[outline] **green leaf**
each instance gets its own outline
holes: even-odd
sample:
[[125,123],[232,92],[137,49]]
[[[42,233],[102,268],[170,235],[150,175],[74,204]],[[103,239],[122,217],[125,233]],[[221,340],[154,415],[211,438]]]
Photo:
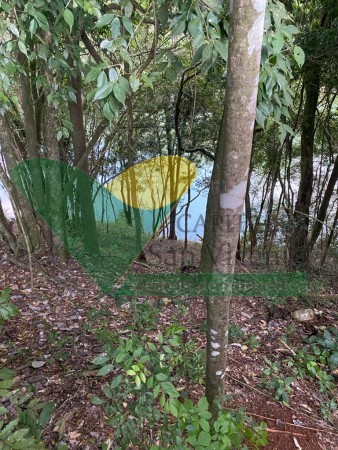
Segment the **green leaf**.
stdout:
[[284,45],[284,40],[283,35],[279,32],[278,31],[275,35],[272,43],[274,51],[275,54],[279,54],[281,51]]
[[125,13],[128,18],[131,17],[133,10],[133,4],[129,1],[125,6],[124,8],[125,12]]
[[118,17],[115,17],[112,22],[111,25],[111,35],[114,40],[115,40],[120,36],[121,32],[121,30],[120,21]]
[[298,46],[295,46],[293,50],[293,54],[295,59],[297,63],[300,67],[303,66],[303,65],[305,61],[305,54],[303,50],[303,49]]
[[186,12],[184,12],[174,17],[170,26],[171,26],[172,30],[172,37],[175,37],[181,34],[185,31],[186,23]]
[[202,34],[203,36],[203,26],[200,17],[197,17],[191,21],[189,21],[188,26],[189,33],[190,33],[193,38]]
[[100,17],[95,26],[96,27],[102,27],[107,25],[111,23],[115,16],[113,15],[115,14],[105,14]]
[[144,383],[146,383],[146,378],[143,372],[140,372],[139,376],[140,376],[141,381]]
[[55,408],[54,404],[51,402],[45,403],[39,417],[39,425],[42,429],[43,428],[47,425],[50,420]]
[[329,365],[331,369],[333,369],[337,367],[338,367],[338,353],[337,351],[333,353],[332,354],[329,359]]
[[17,37],[19,37],[19,31],[15,23],[11,23],[9,26],[9,30]]
[[210,45],[208,44],[203,48],[202,57],[202,62],[204,62],[211,58],[212,54],[212,49]]
[[129,81],[132,91],[135,92],[138,90],[140,84],[140,80],[133,74],[132,74],[129,79]]
[[210,433],[209,433],[205,431],[201,431],[201,432],[199,435],[197,442],[197,444],[202,446],[205,447],[209,447],[211,442],[211,437]]
[[199,421],[199,423],[203,431],[208,432],[210,431],[210,427],[209,423],[205,418],[201,418]]
[[[153,88],[154,87],[151,79],[144,73],[142,76],[142,79],[146,86],[151,88],[152,90]],[[159,342],[161,343],[160,340]]]
[[178,416],[178,412],[177,408],[173,402],[174,401],[169,400],[169,410],[174,417],[177,417]]
[[137,375],[136,374],[135,381],[135,382],[138,388],[141,384],[141,381],[139,376]]
[[35,33],[37,29],[37,23],[35,19],[33,19],[30,21],[29,30],[32,37]]
[[214,43],[214,47],[224,61],[227,61],[228,57],[228,43],[224,43],[219,40],[215,40]]
[[0,380],[10,380],[14,378],[15,376],[15,371],[12,370],[7,368],[4,368],[0,370]]
[[105,356],[99,356],[97,357],[92,360],[92,364],[100,366],[101,365],[105,364],[109,359],[109,357]]
[[94,66],[90,71],[89,71],[85,78],[85,83],[87,83],[91,82],[95,80],[97,80],[98,76],[101,71],[101,67]]
[[167,23],[169,16],[168,5],[165,3],[163,3],[159,8],[157,12],[157,16],[161,25],[163,25]]
[[166,77],[169,81],[174,82],[177,80],[177,74],[175,70],[174,71],[172,67],[168,67],[165,71],[164,73]]
[[96,95],[95,93],[94,101],[97,100],[101,100],[109,96],[113,90],[114,86],[112,83],[107,83],[97,90]]
[[114,84],[113,85],[113,91],[115,96],[118,101],[124,105],[125,103],[126,94],[124,89],[121,83],[117,82]]
[[166,381],[168,378],[167,374],[163,373],[159,373],[155,375],[156,379],[161,382]]
[[126,373],[131,376],[137,375],[136,374],[136,372],[135,371],[130,369],[131,370],[127,370]]
[[28,56],[27,51],[27,49],[25,43],[22,41],[18,41],[18,46],[21,52],[27,56]]
[[101,71],[97,79],[97,87],[100,88],[107,84],[108,81],[107,78],[105,71]]
[[108,374],[109,373],[114,370],[114,366],[111,364],[109,364],[105,366],[100,369],[97,375],[100,376],[104,376]]
[[64,12],[64,17],[65,21],[68,25],[70,29],[71,32],[74,24],[74,17],[73,12],[69,9],[65,9]]
[[97,405],[101,405],[105,403],[105,401],[99,397],[97,396],[93,396],[95,397],[92,397],[90,401],[91,401],[92,404]]
[[201,397],[198,402],[198,407],[199,411],[207,411],[209,407],[208,401],[207,401],[206,397]]
[[109,71],[109,79],[111,82],[115,82],[118,78],[118,76],[117,72],[114,68],[110,68]]
[[131,21],[128,17],[124,16],[122,18],[122,22],[124,27],[128,33],[132,36],[133,36],[133,25]]
[[121,374],[119,375],[112,380],[110,387],[112,389],[114,389],[120,385],[123,379],[122,375]]

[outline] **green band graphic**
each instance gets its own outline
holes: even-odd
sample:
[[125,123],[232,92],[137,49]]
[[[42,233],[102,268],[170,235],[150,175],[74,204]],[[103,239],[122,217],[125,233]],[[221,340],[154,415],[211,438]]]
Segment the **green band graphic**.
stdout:
[[145,297],[238,296],[286,297],[300,295],[306,291],[306,280],[304,275],[297,273],[233,274],[163,274],[129,275],[119,288],[114,287],[121,284],[121,278],[186,191],[196,176],[196,168],[190,161],[180,157],[157,157],[132,166],[114,179],[108,186],[104,186],[79,169],[61,162],[42,158],[27,160],[17,165],[12,175],[18,187],[31,203],[35,210],[50,227],[69,252],[82,266],[104,293],[118,297],[129,296]]

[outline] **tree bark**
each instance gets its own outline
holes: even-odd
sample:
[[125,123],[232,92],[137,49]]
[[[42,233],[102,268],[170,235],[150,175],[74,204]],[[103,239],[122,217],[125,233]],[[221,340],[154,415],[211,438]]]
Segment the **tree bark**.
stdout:
[[319,236],[323,226],[323,222],[325,221],[326,216],[328,207],[338,178],[338,155],[335,160],[334,166],[329,179],[324,195],[323,199],[320,206],[312,232],[310,242],[310,248],[313,248]]
[[[203,240],[201,270],[205,272],[233,274],[234,268],[240,220],[245,198],[251,156],[256,107],[261,51],[266,3],[266,0],[254,1],[244,0],[240,2],[231,2],[230,12],[229,51],[225,105],[208,199],[204,242]],[[207,350],[206,373],[206,394],[214,417],[217,412],[217,405],[224,401],[224,384],[228,338],[228,322],[230,298],[232,286],[227,279],[224,283],[224,291],[221,296],[207,298]]]
[[41,247],[42,243],[40,232],[31,206],[29,202],[19,190],[18,188],[10,177],[12,172],[18,163],[16,156],[21,154],[16,147],[16,141],[11,130],[11,125],[5,115],[0,115],[0,137],[1,151],[3,159],[6,164],[7,170],[0,164],[0,178],[3,183],[11,201],[15,213],[16,219],[19,216],[18,224],[23,226],[25,229],[21,230],[28,238],[30,248],[26,250],[33,251],[37,250]]
[[[74,89],[76,97],[76,102],[69,101],[68,106],[70,118],[73,128],[71,135],[74,152],[74,164],[85,173],[89,175],[89,166],[88,155],[86,155],[86,134],[84,124],[84,117],[82,99],[82,86],[81,75],[74,67],[75,75],[70,80],[70,86]],[[77,180],[77,193],[79,197],[80,207],[82,236],[83,236],[85,251],[90,254],[94,254],[99,252],[99,248],[97,231],[94,210],[92,200],[92,187],[88,178],[80,175]]]
[[303,115],[302,123],[301,146],[301,175],[297,199],[295,207],[294,220],[295,227],[294,231],[292,251],[292,264],[296,267],[300,267],[308,264],[309,260],[309,246],[308,239],[309,217],[313,187],[313,158],[315,130],[315,119],[320,89],[321,68],[318,63],[307,61],[305,65],[304,81],[306,98]]

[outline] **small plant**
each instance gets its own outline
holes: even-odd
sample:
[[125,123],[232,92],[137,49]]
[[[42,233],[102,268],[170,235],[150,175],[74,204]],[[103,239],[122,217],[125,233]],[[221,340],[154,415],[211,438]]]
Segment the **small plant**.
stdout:
[[8,320],[15,316],[19,314],[19,310],[14,304],[10,302],[10,288],[6,288],[0,292],[0,326],[6,320]]
[[[262,423],[258,425],[254,424],[250,419],[246,417],[243,410],[239,410],[235,412],[220,410],[217,419],[211,422],[211,416],[207,399],[203,396],[195,406],[190,399],[185,399],[183,403],[178,403],[177,409],[178,411],[176,424],[169,425],[168,430],[162,430],[161,435],[163,443],[171,444],[170,448],[177,450],[187,449],[204,450],[214,450],[247,449],[246,443],[251,444],[251,448],[260,448],[267,444],[267,439],[266,424]],[[154,445],[150,448],[154,450],[162,448]]]
[[238,324],[230,323],[229,326],[229,342],[232,343],[241,341],[244,337],[244,333],[240,326],[236,325]]
[[155,329],[158,318],[159,313],[159,309],[157,305],[153,304],[148,301],[140,302],[133,300],[130,304],[130,308],[133,320],[133,325],[130,327],[136,331],[141,330],[150,330]]
[[289,403],[289,395],[292,390],[292,384],[296,379],[296,377],[285,377],[280,371],[281,365],[279,361],[272,362],[265,357],[265,362],[267,363],[268,367],[263,370],[262,382],[263,386],[270,390],[274,392],[274,397],[277,401],[281,400],[285,403]]
[[312,348],[315,353],[321,357],[321,363],[327,364],[330,369],[334,369],[338,367],[338,328],[334,327],[324,330],[323,335],[319,336],[311,336],[308,341],[312,344]]
[[9,409],[4,406],[0,406],[0,416],[3,416],[3,420],[0,420],[0,448],[4,450],[18,449],[41,450],[45,448],[41,441],[41,430],[49,421],[54,409],[53,404],[49,403],[45,404],[40,402],[39,399],[32,399],[33,392],[28,392],[23,394],[17,390],[13,390],[13,378],[15,373],[7,368],[0,371],[0,396],[5,397],[12,407],[10,409],[16,411],[13,417],[13,412],[9,413]]
[[[119,339],[117,347],[115,342],[109,341],[104,346],[105,353],[95,358],[92,363],[99,368],[98,375],[104,377],[112,375],[111,381],[102,387],[102,395],[92,397],[92,404],[104,406],[108,424],[114,427],[114,443],[122,448],[132,445],[143,448],[169,448],[179,450],[195,448],[205,449],[242,448],[238,444],[244,440],[256,445],[266,442],[266,433],[263,427],[247,426],[244,416],[235,416],[229,413],[222,413],[213,426],[209,421],[211,417],[206,399],[201,399],[196,407],[187,397],[183,403],[179,400],[184,397],[184,386],[178,386],[184,374],[191,374],[193,363],[196,359],[196,345],[189,342],[185,343],[183,337],[184,328],[178,324],[173,324],[162,333],[160,331],[155,342],[147,342],[147,337],[132,333],[129,339]],[[157,436],[153,436],[150,430],[157,429],[159,421],[161,425]],[[161,447],[152,445],[155,440],[161,442]]]

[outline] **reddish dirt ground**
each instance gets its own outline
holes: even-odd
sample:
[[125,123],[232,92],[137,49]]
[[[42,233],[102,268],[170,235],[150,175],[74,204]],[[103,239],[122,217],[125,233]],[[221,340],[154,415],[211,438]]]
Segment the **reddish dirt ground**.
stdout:
[[[46,257],[36,257],[34,261],[34,289],[30,288],[30,274],[25,259],[15,260],[4,247],[0,252],[0,290],[10,286],[12,301],[20,308],[21,314],[7,323],[4,328],[0,345],[0,366],[14,368],[17,373],[15,381],[18,388],[34,387],[36,395],[44,401],[52,401],[55,405],[55,410],[50,422],[44,431],[44,439],[48,448],[53,448],[56,442],[63,441],[72,449],[92,450],[101,448],[100,444],[113,435],[113,430],[106,425],[101,407],[90,404],[90,396],[99,394],[102,380],[97,378],[90,364],[91,360],[101,352],[101,344],[89,329],[99,323],[109,329],[124,333],[132,319],[130,311],[126,308],[117,307],[113,297],[100,296],[100,292],[75,261],[64,262]],[[262,371],[266,366],[264,356],[272,361],[283,360],[290,350],[279,340],[282,335],[288,334],[288,345],[298,349],[309,332],[324,326],[333,326],[337,318],[337,302],[316,300],[316,307],[321,309],[321,314],[309,325],[293,321],[289,312],[308,304],[295,299],[290,299],[271,313],[263,298],[243,298],[236,298],[232,304],[230,321],[243,329],[245,336],[255,336],[256,341],[247,344],[233,340],[229,346],[226,391],[229,396],[228,408],[244,407],[248,415],[257,421],[266,421],[269,432],[269,443],[265,448],[269,450],[319,450],[333,450],[338,448],[338,430],[333,423],[324,420],[319,416],[322,399],[314,380],[295,381],[288,406],[274,401],[272,394],[260,386]],[[150,248],[147,253],[147,265],[133,264],[132,270],[146,273],[150,271],[167,272],[175,270],[181,263],[182,244],[178,242],[166,243],[158,241],[155,245],[160,249],[161,259]],[[201,329],[206,317],[204,302],[202,298],[185,298],[186,312],[179,320],[186,326],[187,338],[199,343],[199,348],[205,347],[205,337]],[[179,317],[181,313],[178,300],[168,301],[163,305],[157,327],[163,329],[171,323],[173,317]],[[196,399],[203,394],[203,386],[197,384],[189,387],[190,395]],[[198,264],[198,246],[192,245],[190,249],[190,264]],[[46,362],[42,367],[34,369],[31,364],[36,360]]]

